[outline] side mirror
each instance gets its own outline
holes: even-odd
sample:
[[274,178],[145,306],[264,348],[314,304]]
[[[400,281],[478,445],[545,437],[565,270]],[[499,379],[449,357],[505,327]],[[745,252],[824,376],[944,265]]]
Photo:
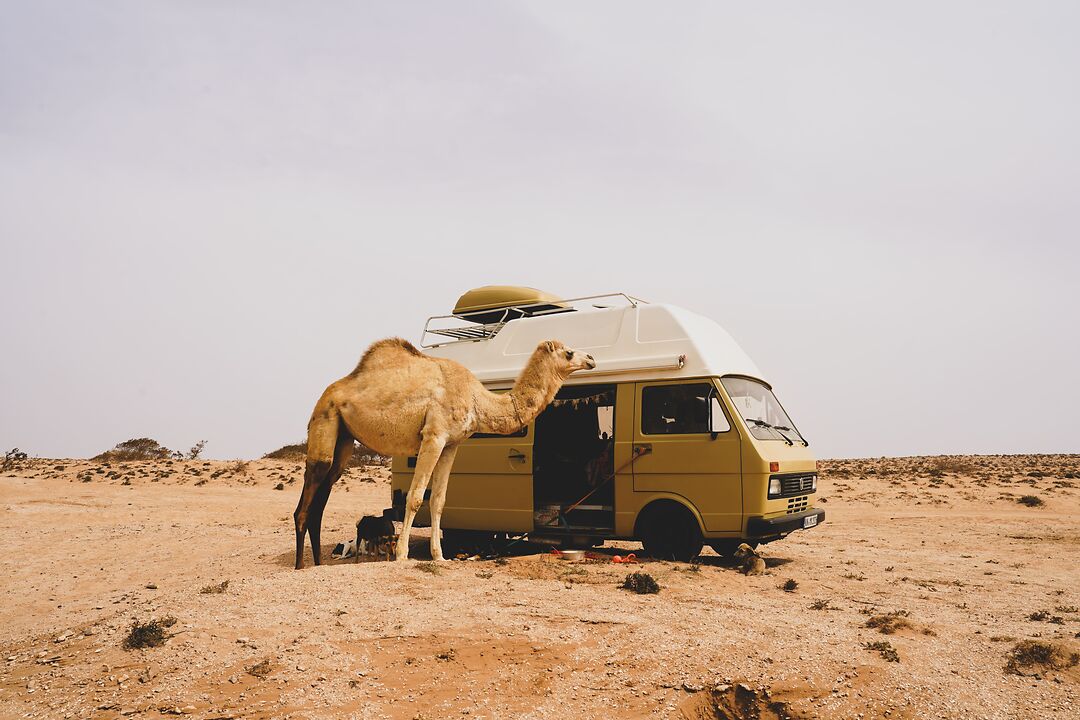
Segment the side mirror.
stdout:
[[715,391],[709,395],[710,419],[709,427],[711,437],[714,441],[720,432],[726,432],[730,430],[730,425],[724,412],[718,396]]

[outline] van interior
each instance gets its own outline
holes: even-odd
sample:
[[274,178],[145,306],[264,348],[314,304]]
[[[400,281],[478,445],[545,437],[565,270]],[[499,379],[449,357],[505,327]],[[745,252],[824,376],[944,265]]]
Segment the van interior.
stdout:
[[536,418],[533,460],[534,526],[547,532],[614,531],[614,428],[616,385],[564,386],[549,406]]

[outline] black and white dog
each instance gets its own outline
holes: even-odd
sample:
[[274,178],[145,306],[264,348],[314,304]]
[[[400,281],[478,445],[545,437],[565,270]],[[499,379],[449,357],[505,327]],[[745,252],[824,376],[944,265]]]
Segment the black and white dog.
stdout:
[[393,508],[386,508],[381,516],[364,516],[357,522],[356,555],[357,562],[361,552],[390,560],[396,548],[396,534],[393,519],[395,512]]

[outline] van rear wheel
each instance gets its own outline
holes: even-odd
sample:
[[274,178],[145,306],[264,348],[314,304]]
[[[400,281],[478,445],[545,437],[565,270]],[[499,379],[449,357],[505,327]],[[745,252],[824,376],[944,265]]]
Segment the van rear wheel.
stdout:
[[666,505],[655,508],[644,520],[639,534],[645,554],[656,559],[671,560],[688,562],[700,554],[703,547],[703,539],[695,518],[684,508],[674,505]]

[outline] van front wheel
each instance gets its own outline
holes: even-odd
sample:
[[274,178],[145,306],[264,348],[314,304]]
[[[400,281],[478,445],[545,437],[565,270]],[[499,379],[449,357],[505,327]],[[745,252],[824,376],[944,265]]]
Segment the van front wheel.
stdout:
[[645,554],[656,559],[671,560],[688,562],[700,554],[703,546],[703,539],[694,517],[682,507],[668,505],[657,508],[644,519],[639,533]]
[[710,541],[710,545],[717,554],[727,559],[731,559],[736,549],[744,541],[737,539],[721,539],[721,540]]

